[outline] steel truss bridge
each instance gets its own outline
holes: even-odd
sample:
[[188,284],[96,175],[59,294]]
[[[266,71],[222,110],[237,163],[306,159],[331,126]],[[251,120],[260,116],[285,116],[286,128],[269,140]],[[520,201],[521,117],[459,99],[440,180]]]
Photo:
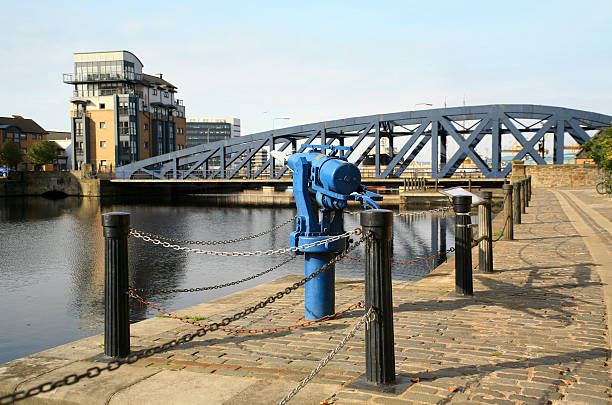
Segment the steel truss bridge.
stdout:
[[[193,147],[143,160],[117,168],[116,176],[120,179],[266,179],[277,179],[290,174],[288,167],[267,152],[274,150],[284,152],[301,152],[307,149],[307,145],[338,145],[351,147],[340,153],[359,166],[370,156],[374,157],[371,171],[366,168],[364,176],[380,179],[406,177],[411,170],[410,165],[429,143],[431,151],[431,166],[421,177],[446,178],[453,176],[468,157],[472,161],[480,175],[489,178],[505,178],[511,170],[511,165],[504,165],[501,158],[502,140],[511,139],[520,145],[512,160],[530,157],[536,164],[545,165],[545,160],[535,149],[548,133],[552,135],[553,164],[563,164],[565,137],[569,136],[582,146],[595,131],[612,125],[612,116],[584,111],[550,106],[513,104],[470,106],[404,112],[349,118],[278,129]],[[482,149],[487,149],[492,159],[483,158]]]

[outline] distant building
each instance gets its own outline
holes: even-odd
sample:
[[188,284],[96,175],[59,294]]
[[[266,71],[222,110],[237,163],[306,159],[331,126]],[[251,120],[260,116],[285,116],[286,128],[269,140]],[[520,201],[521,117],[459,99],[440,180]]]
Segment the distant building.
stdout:
[[71,141],[71,132],[69,131],[57,130],[49,129],[48,131],[47,140],[52,141]]
[[63,82],[74,86],[74,93],[71,99],[71,113],[72,167],[77,170],[84,163],[91,164],[100,171],[113,170],[114,167],[185,148],[185,108],[182,101],[176,98],[176,87],[164,79],[162,74],[149,75],[142,72],[143,64],[135,55],[127,51],[113,51],[109,52],[74,53],[74,72],[64,74]]
[[49,129],[48,131],[47,140],[55,143],[58,152],[57,167],[58,170],[70,170],[72,166],[72,149],[71,132],[65,130]]
[[[16,143],[25,155],[33,144],[37,141],[47,140],[47,131],[33,120],[24,118],[18,115],[14,115],[11,117],[0,117],[0,146],[6,142],[12,142]],[[23,170],[29,170],[35,167],[31,164],[26,157],[25,162],[19,165],[18,169]]]
[[195,146],[200,144],[204,144],[237,137],[241,136],[240,119],[234,118],[187,118],[186,128],[187,137],[186,141],[187,147]]

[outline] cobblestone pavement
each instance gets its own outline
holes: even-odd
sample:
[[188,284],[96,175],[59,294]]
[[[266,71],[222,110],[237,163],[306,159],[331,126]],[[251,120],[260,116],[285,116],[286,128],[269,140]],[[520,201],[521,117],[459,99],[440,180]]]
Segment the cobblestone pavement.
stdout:
[[[515,228],[515,241],[498,241],[494,248],[495,274],[475,274],[475,296],[471,298],[452,297],[448,294],[452,288],[452,262],[418,284],[398,283],[394,287],[396,364],[398,374],[415,382],[398,396],[346,389],[338,389],[320,399],[332,398],[337,403],[397,403],[414,402],[437,403],[546,403],[557,401],[600,404],[608,403],[610,387],[606,317],[599,279],[587,250],[552,193],[545,191],[536,191],[521,225]],[[358,313],[315,327],[266,335],[238,336],[230,334],[187,345],[164,355],[137,363],[140,367],[161,367],[227,375],[299,381],[334,347],[357,317]],[[364,372],[363,334],[359,334],[315,379],[316,383],[346,383]],[[256,314],[239,326],[247,328],[288,325],[298,322],[303,314],[303,296],[301,292],[273,304],[270,310]],[[363,284],[359,281],[339,281],[337,293],[337,308],[343,308],[363,298]],[[180,327],[156,337],[161,341],[175,337],[184,329]],[[154,342],[140,341],[145,346]]]
[[[566,215],[553,191],[535,190],[522,225],[515,226],[515,241],[497,241],[494,246],[494,274],[474,274],[474,297],[454,297],[454,263],[452,259],[418,283],[396,282],[393,291],[397,375],[406,383],[393,394],[346,388],[365,371],[363,331],[359,332],[291,403],[378,404],[432,403],[535,404],[610,404],[609,344],[605,302],[595,263],[580,236]],[[163,385],[168,372],[179,377],[198,375],[233,377],[233,392],[213,402],[228,404],[273,404],[307,375],[338,343],[364,312],[358,309],[343,318],[296,330],[257,335],[216,332],[125,368],[150,372],[144,382],[158,378]],[[178,312],[204,318],[202,322],[217,321],[293,283],[299,276],[288,276],[274,282]],[[232,328],[265,328],[296,324],[303,321],[303,288],[260,311],[232,324]],[[136,349],[161,343],[195,329],[172,319],[156,318],[133,326],[132,347]],[[339,311],[364,298],[364,284],[358,280],[337,280],[336,307]],[[139,403],[127,389],[114,395],[108,403]],[[241,386],[241,382],[254,378],[257,384]],[[501,228],[499,219],[493,230]]]

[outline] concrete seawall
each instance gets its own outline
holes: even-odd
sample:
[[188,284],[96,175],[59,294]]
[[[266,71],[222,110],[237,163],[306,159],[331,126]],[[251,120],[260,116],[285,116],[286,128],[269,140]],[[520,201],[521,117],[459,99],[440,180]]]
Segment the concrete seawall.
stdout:
[[85,176],[83,172],[77,171],[54,171],[52,172],[22,172],[12,173],[10,178],[0,179],[0,197],[25,196],[38,196],[53,192],[57,192],[73,196],[102,196],[102,189],[100,180]]

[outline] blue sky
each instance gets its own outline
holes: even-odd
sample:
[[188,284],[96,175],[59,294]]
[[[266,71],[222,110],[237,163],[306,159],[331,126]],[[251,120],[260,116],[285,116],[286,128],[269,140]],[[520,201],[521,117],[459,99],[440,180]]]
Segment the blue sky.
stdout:
[[277,127],[362,115],[410,110],[418,103],[432,103],[436,107],[461,105],[465,96],[466,104],[521,103],[555,105],[612,114],[612,1],[524,1],[502,2],[485,1],[315,2],[210,2],[192,1],[18,2],[2,0],[0,32],[4,62],[0,64],[3,96],[0,100],[0,115],[20,114],[34,119],[47,129],[67,129],[71,86],[61,83],[61,73],[73,71],[73,52],[127,49],[143,60],[147,74],[160,73],[178,87],[189,116],[234,116],[242,119],[243,134],[271,129],[273,117],[291,117],[291,121],[276,121]]

